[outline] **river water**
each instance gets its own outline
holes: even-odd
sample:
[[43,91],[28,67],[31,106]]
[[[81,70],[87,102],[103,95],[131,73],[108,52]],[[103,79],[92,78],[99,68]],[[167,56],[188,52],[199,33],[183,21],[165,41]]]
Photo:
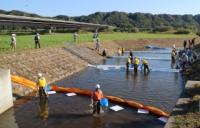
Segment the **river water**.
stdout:
[[[170,52],[169,50],[155,50],[149,51],[133,52],[133,55],[142,58],[147,58],[150,64],[152,70],[147,76],[140,70],[136,75],[131,69],[128,73],[123,67],[129,53],[125,53],[125,55],[120,57],[117,56],[104,60],[100,68],[96,67],[89,67],[83,71],[61,80],[55,83],[57,85],[67,87],[75,87],[93,90],[97,83],[101,85],[101,88],[105,95],[111,95],[121,97],[125,99],[132,99],[144,104],[154,106],[168,112],[171,112],[174,105],[175,105],[176,101],[183,89],[184,81],[180,73],[171,71]],[[158,120],[156,115],[148,114],[138,114],[136,109],[132,109],[125,107],[123,111],[116,112],[106,109],[102,115],[98,117],[93,117],[91,114],[91,109],[89,106],[91,98],[79,96],[69,97],[63,94],[50,95],[48,102],[44,103],[39,103],[37,98],[15,110],[11,109],[0,116],[0,128],[17,128],[15,127],[24,128],[37,128],[35,127],[44,128],[42,127],[54,128],[94,128],[160,128],[164,127],[164,123]],[[110,106],[116,105],[111,103],[110,102]]]

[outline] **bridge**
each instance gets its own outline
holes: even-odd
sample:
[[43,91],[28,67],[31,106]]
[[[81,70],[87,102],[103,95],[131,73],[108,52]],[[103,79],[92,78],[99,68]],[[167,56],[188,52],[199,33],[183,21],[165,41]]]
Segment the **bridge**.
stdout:
[[78,22],[72,21],[58,20],[46,18],[38,18],[32,17],[20,16],[8,15],[0,14],[0,26],[14,26],[29,27],[34,29],[47,28],[51,30],[52,29],[57,28],[74,29],[89,29],[93,30],[100,29],[106,29],[110,26],[106,25],[96,24],[90,23]]

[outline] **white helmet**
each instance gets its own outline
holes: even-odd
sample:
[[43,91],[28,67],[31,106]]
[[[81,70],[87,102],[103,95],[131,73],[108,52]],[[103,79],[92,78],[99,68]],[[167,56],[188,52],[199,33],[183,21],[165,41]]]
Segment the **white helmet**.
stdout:
[[100,89],[100,85],[98,84],[96,84],[96,89]]
[[13,37],[14,37],[17,35],[15,34],[10,35]]
[[38,73],[38,76],[41,77],[42,77],[42,73]]

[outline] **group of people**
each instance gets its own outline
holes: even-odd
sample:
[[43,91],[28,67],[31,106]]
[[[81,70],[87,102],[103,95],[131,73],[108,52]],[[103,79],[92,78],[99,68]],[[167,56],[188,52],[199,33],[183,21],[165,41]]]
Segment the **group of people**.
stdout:
[[[140,59],[138,57],[134,57],[133,59],[133,55],[132,51],[130,51],[129,56],[127,60],[126,65],[127,70],[129,70],[129,67],[134,67],[134,72],[137,73],[138,72],[138,68],[140,64]],[[141,66],[142,65],[144,73],[146,74],[150,72],[149,65],[148,61],[146,59],[142,59],[141,62],[142,62]]]
[[[14,51],[16,50],[17,42],[16,34],[12,33],[14,34],[11,34],[11,43],[10,41],[11,50]],[[40,34],[38,33],[36,33],[34,37],[35,44],[35,48],[40,48],[41,47],[40,42]]]
[[195,46],[195,42],[196,38],[194,38],[190,40],[184,40],[183,45],[185,51],[188,47],[190,49],[194,47]]
[[173,46],[171,54],[171,66],[172,68],[181,69],[183,71],[185,71],[186,67],[186,65],[191,65],[191,63],[195,61],[197,58],[197,54],[196,56],[195,52],[192,51],[192,47],[193,48],[195,44],[195,39],[197,38],[193,38],[193,39],[188,41],[189,43],[189,45],[187,45],[187,41],[186,40],[183,42],[184,50],[180,51],[179,51],[174,47],[176,46]]
[[[101,104],[100,102],[104,97],[102,90],[101,91],[100,86],[98,83],[95,87],[95,89],[92,94],[91,97],[91,107],[93,108],[93,112],[92,112],[94,115],[95,116],[98,114],[99,115],[101,111]],[[46,102],[48,98],[47,87],[47,83],[45,77],[41,74],[43,73],[38,73],[37,83],[38,91],[40,102],[41,104],[44,100],[44,103],[46,103],[45,100]]]
[[125,51],[125,48],[118,48],[118,56],[123,56]]

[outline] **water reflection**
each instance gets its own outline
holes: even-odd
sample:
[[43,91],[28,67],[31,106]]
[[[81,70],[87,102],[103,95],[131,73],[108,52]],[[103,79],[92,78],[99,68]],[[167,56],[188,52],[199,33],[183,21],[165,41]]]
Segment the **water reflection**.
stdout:
[[103,126],[102,122],[103,122],[101,117],[94,117],[93,120],[93,127],[91,128],[103,128]]
[[46,121],[48,119],[49,113],[48,100],[40,100],[38,106],[38,113],[39,111],[38,116],[44,121]]
[[131,76],[130,71],[128,70],[126,70],[126,79],[129,80],[130,80]]

